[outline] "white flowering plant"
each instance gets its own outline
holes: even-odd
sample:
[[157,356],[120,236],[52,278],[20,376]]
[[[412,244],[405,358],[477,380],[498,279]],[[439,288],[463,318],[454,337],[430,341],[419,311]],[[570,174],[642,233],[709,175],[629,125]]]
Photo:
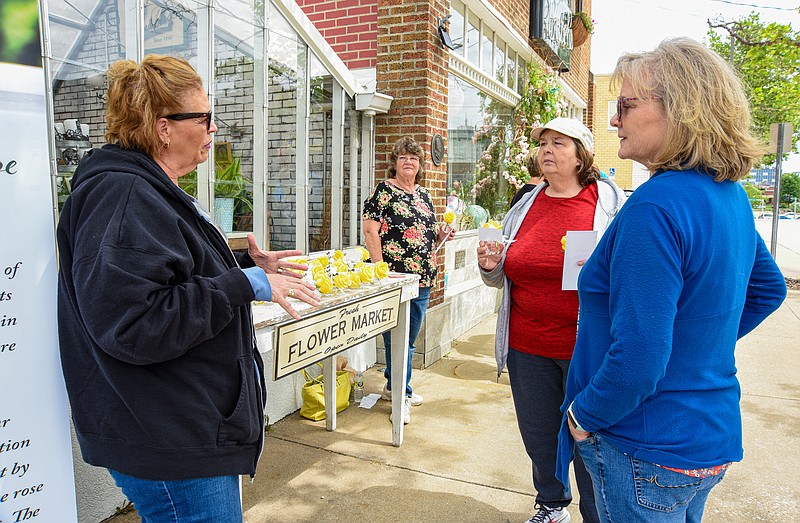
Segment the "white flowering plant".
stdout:
[[532,130],[561,115],[566,106],[560,101],[560,92],[555,71],[550,67],[543,68],[532,62],[528,69],[528,80],[521,95],[521,100],[514,112],[513,123],[509,124],[501,123],[496,111],[491,110],[494,102],[489,102],[489,108],[484,125],[476,132],[475,141],[483,141],[487,144],[476,165],[475,179],[471,189],[472,201],[484,208],[494,216],[500,216],[506,212],[515,192],[531,179],[527,169],[527,158],[529,153]]

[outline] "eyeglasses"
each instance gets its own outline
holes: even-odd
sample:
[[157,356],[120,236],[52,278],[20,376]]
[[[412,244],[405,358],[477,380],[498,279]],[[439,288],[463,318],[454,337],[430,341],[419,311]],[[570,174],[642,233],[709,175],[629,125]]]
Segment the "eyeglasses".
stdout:
[[396,158],[398,159],[397,160],[402,163],[410,162],[415,163],[417,163],[421,160],[416,156],[400,156]]
[[629,97],[618,97],[617,102],[617,109],[616,116],[619,122],[622,123],[623,111],[628,108],[624,105],[630,101],[636,101],[640,100],[645,101],[651,99],[662,99],[662,97],[657,95],[652,96],[647,98]]
[[205,119],[206,126],[208,131],[210,131],[210,127],[212,120],[212,111],[207,112],[191,113],[178,113],[164,116],[164,118],[177,121],[185,120],[190,119],[201,118]]

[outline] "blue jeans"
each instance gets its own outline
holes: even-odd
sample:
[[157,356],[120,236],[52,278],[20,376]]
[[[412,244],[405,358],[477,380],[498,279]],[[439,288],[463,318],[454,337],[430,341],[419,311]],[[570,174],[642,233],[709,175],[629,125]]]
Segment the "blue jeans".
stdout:
[[597,509],[601,519],[605,523],[701,523],[706,501],[711,489],[723,479],[724,474],[705,478],[699,478],[668,470],[635,458],[620,451],[599,433],[595,433],[589,438],[576,444],[577,450],[583,458],[586,467],[593,480]]
[[[571,503],[572,497],[569,487],[562,484],[555,476],[558,446],[558,434],[562,424],[563,416],[560,409],[565,397],[566,382],[570,361],[549,358],[521,352],[509,347],[507,363],[511,388],[519,429],[528,455],[532,463],[534,487],[537,491],[536,502],[551,508],[565,507]],[[592,482],[577,452],[573,464],[576,481],[580,495],[579,507],[585,523],[595,523],[599,521],[596,511]]]
[[240,480],[239,475],[166,481],[141,479],[125,475],[113,470],[108,470],[119,488],[132,503],[144,523],[242,523],[242,511],[240,495]]
[[[412,393],[412,389],[410,384],[412,369],[412,358],[416,347],[414,344],[419,334],[428,307],[430,295],[430,287],[420,287],[418,297],[410,300],[409,323],[409,340],[406,381],[406,396],[410,397]],[[385,354],[386,368],[384,374],[387,380],[387,387],[391,391],[391,331],[383,332],[383,338],[385,349]]]

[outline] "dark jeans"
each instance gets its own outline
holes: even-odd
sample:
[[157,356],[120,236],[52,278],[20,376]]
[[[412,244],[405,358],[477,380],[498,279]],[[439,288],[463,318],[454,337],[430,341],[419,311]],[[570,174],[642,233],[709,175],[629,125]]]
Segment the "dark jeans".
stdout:
[[[521,352],[510,347],[507,360],[511,388],[520,432],[527,452],[532,462],[534,487],[537,491],[536,502],[552,508],[568,506],[572,499],[570,489],[562,484],[555,476],[559,431],[562,425],[563,416],[560,409],[565,397],[566,380],[570,361],[547,358]],[[580,496],[579,507],[585,523],[599,522],[595,505],[593,485],[580,456],[576,451],[573,465]]]
[[[418,297],[410,300],[409,323],[409,341],[407,365],[406,386],[406,396],[410,397],[412,393],[412,389],[410,385],[412,370],[412,359],[415,349],[415,341],[419,334],[428,307],[430,295],[430,287],[420,287]],[[386,368],[384,374],[387,380],[387,386],[391,391],[391,331],[383,332],[383,338],[385,349],[385,354]]]

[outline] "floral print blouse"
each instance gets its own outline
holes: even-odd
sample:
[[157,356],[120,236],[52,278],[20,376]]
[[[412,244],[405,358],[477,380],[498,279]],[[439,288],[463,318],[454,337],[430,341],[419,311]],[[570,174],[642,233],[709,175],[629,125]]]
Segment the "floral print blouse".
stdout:
[[434,253],[437,237],[437,225],[432,200],[428,190],[418,185],[413,195],[400,188],[384,181],[379,183],[370,197],[364,202],[363,218],[380,222],[379,234],[381,241],[383,258],[394,272],[411,273],[421,275],[420,287],[431,287],[435,284],[437,268]]

